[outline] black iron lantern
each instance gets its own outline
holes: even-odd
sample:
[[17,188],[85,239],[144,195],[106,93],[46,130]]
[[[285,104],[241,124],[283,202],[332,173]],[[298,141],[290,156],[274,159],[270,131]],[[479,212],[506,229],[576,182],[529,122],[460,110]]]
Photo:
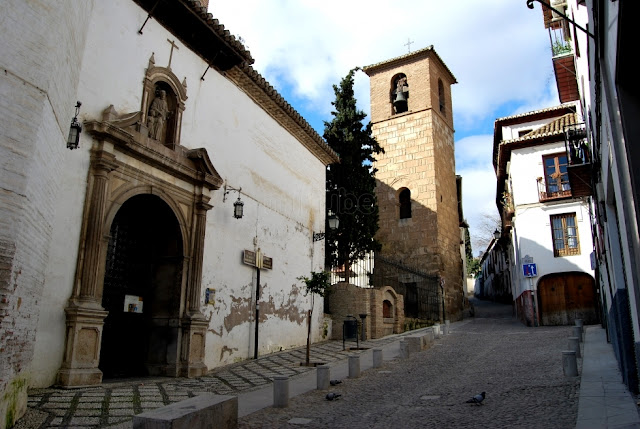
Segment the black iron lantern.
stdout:
[[339,219],[336,214],[330,213],[329,217],[328,218],[328,222],[330,230],[334,230],[338,229],[339,225]]
[[81,104],[78,100],[75,109],[75,115],[72,120],[70,125],[70,129],[67,141],[67,148],[71,150],[78,148],[79,144],[79,140],[82,129],[82,125],[79,123],[77,118]]
[[243,218],[243,208],[244,204],[241,200],[239,195],[238,198],[234,203],[234,218],[239,219]]

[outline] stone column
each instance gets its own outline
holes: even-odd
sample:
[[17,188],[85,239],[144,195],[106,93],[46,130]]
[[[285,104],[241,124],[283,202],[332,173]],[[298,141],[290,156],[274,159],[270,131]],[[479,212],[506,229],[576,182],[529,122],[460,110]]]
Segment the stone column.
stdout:
[[57,376],[57,384],[64,386],[82,386],[100,384],[102,380],[102,372],[98,369],[100,354],[102,332],[105,319],[108,313],[101,306],[100,282],[102,282],[101,266],[105,258],[105,232],[103,228],[107,202],[109,173],[117,168],[114,155],[100,150],[92,153],[91,165],[92,183],[84,241],[84,251],[78,265],[80,269],[79,281],[65,310],[66,318],[66,332],[65,349],[62,364]]
[[193,228],[193,234],[192,249],[187,283],[186,298],[186,314],[183,320],[182,376],[189,377],[197,377],[206,374],[207,368],[204,362],[205,341],[208,322],[200,310],[200,300],[206,224],[206,213],[213,207],[207,203],[209,198],[201,194],[195,204],[195,224]]

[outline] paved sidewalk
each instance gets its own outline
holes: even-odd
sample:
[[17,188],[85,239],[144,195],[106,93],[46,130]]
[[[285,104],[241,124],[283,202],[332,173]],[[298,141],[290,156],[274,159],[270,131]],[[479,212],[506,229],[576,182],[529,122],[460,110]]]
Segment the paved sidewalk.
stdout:
[[[312,345],[312,361],[327,362],[331,368],[331,378],[345,379],[340,391],[345,393],[346,421],[355,413],[351,407],[368,406],[360,410],[364,415],[384,411],[390,414],[400,413],[394,422],[406,421],[413,427],[465,427],[470,409],[459,403],[455,383],[464,386],[465,394],[474,392],[485,384],[488,391],[487,407],[472,408],[479,423],[485,417],[485,427],[528,427],[546,406],[551,424],[538,427],[573,427],[559,421],[576,421],[576,428],[640,428],[640,420],[635,400],[622,383],[611,346],[607,344],[603,329],[598,326],[587,327],[583,355],[579,362],[581,378],[562,378],[560,350],[566,349],[571,327],[526,328],[511,318],[510,306],[479,302],[475,317],[451,324],[451,334],[440,339],[427,351],[416,353],[406,360],[399,359],[399,342],[403,336],[417,334],[420,330],[359,343],[360,347],[370,350],[342,351],[342,341],[330,341]],[[316,370],[298,365],[305,359],[305,347],[277,353],[218,369],[206,376],[195,379],[153,378],[107,382],[98,387],[67,390],[50,388],[30,390],[27,415],[17,423],[16,428],[130,428],[133,415],[204,393],[238,395],[240,427],[289,427],[289,420],[272,420],[287,416],[315,416],[309,427],[327,427],[322,407],[332,404],[325,412],[336,413],[343,404],[323,401],[325,392],[316,391]],[[292,404],[288,410],[272,409],[272,376],[289,375]],[[355,353],[361,356],[362,378],[348,380],[348,356]],[[372,371],[372,348],[382,349],[385,361],[384,368]],[[434,412],[439,416],[417,426],[411,413]],[[407,406],[406,397],[412,388],[419,399],[417,404]],[[429,403],[442,396],[446,400],[444,405]],[[352,427],[359,427],[360,416],[352,417]],[[523,353],[527,349],[519,359],[509,360],[510,354]],[[429,372],[428,381],[418,379],[425,371]],[[400,397],[393,396],[393,388],[400,389]],[[472,353],[479,353],[479,368]],[[520,361],[530,358],[532,363]]]
[[576,428],[581,429],[604,428],[640,428],[640,421],[636,400],[623,383],[622,378],[611,344],[607,343],[605,330],[599,326],[588,326],[586,330],[584,346],[584,357],[582,365],[579,407]]
[[[272,379],[276,376],[290,376],[292,381],[291,392],[294,396],[315,388],[316,368],[300,366],[305,360],[306,347],[260,356],[257,360],[250,360],[216,369],[206,376],[193,379],[160,377],[120,380],[107,380],[100,386],[87,388],[69,389],[46,388],[29,390],[27,415],[18,421],[15,427],[19,429],[32,428],[99,428],[106,427],[129,428],[134,415],[205,393],[239,395],[239,415],[243,416],[272,404]],[[372,348],[386,348],[389,357],[392,349],[399,350],[399,342],[402,336],[411,335],[415,331],[360,343],[360,348],[369,350],[349,351],[349,347],[357,347],[355,342],[346,342],[347,350],[342,351],[343,341],[328,341],[312,345],[311,360],[335,365],[337,371],[346,363],[349,355],[370,352]]]

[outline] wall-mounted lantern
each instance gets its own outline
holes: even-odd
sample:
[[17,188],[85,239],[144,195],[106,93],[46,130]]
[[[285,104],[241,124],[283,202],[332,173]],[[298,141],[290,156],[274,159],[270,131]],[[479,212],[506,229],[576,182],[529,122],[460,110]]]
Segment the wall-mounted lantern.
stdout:
[[495,239],[498,240],[501,236],[501,231],[498,229],[496,229],[493,234]]
[[79,140],[82,129],[82,125],[78,122],[77,115],[78,117],[80,107],[82,103],[78,100],[75,109],[75,115],[72,120],[70,126],[70,130],[67,141],[67,148],[71,150],[78,148],[79,144]]
[[[329,212],[328,221],[328,223],[330,230],[336,230],[339,226],[339,219],[336,215],[331,212]],[[313,233],[313,241],[319,241],[324,239],[326,234],[327,233],[321,232],[319,233]]]
[[233,203],[234,209],[234,218],[239,219],[243,218],[243,208],[244,204],[240,197],[240,193],[242,189],[241,187],[236,189],[236,188],[229,186],[225,181],[223,197],[223,202],[227,201],[226,200],[226,196],[229,192],[234,191],[238,191],[238,196],[237,200]]

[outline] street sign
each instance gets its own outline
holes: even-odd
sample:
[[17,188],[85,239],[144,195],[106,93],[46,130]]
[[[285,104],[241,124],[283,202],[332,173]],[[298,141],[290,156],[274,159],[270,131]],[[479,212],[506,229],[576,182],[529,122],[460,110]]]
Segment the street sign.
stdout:
[[524,277],[536,277],[537,275],[537,267],[535,263],[531,263],[527,264],[523,264],[523,273]]
[[255,252],[249,250],[243,250],[243,263],[247,265],[253,266],[257,268],[272,269],[273,265],[273,261],[271,257],[268,257],[262,254],[259,249],[257,252]]

